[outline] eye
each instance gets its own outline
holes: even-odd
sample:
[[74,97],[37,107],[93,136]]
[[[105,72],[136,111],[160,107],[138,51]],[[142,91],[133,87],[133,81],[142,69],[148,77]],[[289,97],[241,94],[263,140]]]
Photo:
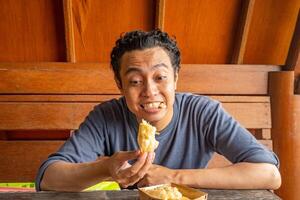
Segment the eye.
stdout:
[[159,81],[163,81],[167,79],[167,76],[165,75],[160,75],[156,77],[156,80]]
[[140,80],[130,80],[129,83],[131,86],[138,86],[142,84],[142,81]]

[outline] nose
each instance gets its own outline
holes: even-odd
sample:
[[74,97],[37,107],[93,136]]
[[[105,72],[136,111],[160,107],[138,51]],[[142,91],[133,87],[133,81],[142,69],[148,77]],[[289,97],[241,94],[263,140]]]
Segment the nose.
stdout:
[[159,93],[158,90],[157,84],[153,81],[152,80],[148,80],[147,82],[146,80],[143,88],[143,96],[146,97],[151,97],[155,96]]

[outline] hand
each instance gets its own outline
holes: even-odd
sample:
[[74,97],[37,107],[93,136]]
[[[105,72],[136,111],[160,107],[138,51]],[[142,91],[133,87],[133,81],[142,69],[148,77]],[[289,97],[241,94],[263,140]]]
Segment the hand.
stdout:
[[[139,151],[135,151],[131,152],[118,152],[116,153],[108,159],[108,168],[111,176],[114,181],[118,182],[121,186],[121,187],[126,188],[129,186],[133,185],[137,182],[142,178],[144,177],[144,176],[151,166],[154,159],[154,153],[142,153]],[[133,165],[131,165],[127,162],[134,159],[138,159],[137,160]]]
[[177,171],[158,165],[152,164],[151,168],[148,171],[144,177],[139,181],[138,186],[138,187],[142,187],[147,186],[161,184],[167,183],[174,182],[175,172]]

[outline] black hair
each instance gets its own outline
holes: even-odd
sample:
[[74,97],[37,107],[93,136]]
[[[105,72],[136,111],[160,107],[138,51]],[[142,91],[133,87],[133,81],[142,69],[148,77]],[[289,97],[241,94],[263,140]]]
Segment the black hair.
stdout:
[[117,81],[119,81],[121,88],[120,65],[120,61],[125,52],[128,52],[134,50],[143,50],[149,48],[158,47],[162,47],[166,52],[170,58],[172,66],[174,70],[174,73],[179,72],[180,66],[180,52],[175,39],[174,38],[170,38],[168,34],[158,29],[147,32],[138,30],[134,31],[128,32],[120,36],[120,38],[116,41],[115,46],[112,50],[111,55],[111,66],[114,72],[115,77]]

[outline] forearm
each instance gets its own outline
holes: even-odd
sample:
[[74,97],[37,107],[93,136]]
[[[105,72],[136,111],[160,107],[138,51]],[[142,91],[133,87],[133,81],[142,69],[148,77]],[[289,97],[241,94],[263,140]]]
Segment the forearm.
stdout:
[[281,179],[280,174],[278,170],[275,165],[264,163],[238,163],[236,164],[221,168],[204,169],[186,170],[175,170],[174,177],[174,182],[191,186],[197,188],[205,188],[228,189],[276,189],[280,187],[281,183]]
[[107,168],[106,159],[103,159],[92,162],[84,163],[70,163],[62,161],[55,162],[48,167],[45,172],[43,178],[41,182],[41,189],[44,190],[72,191],[80,191],[88,187],[98,183],[102,181],[110,179],[108,170]]

